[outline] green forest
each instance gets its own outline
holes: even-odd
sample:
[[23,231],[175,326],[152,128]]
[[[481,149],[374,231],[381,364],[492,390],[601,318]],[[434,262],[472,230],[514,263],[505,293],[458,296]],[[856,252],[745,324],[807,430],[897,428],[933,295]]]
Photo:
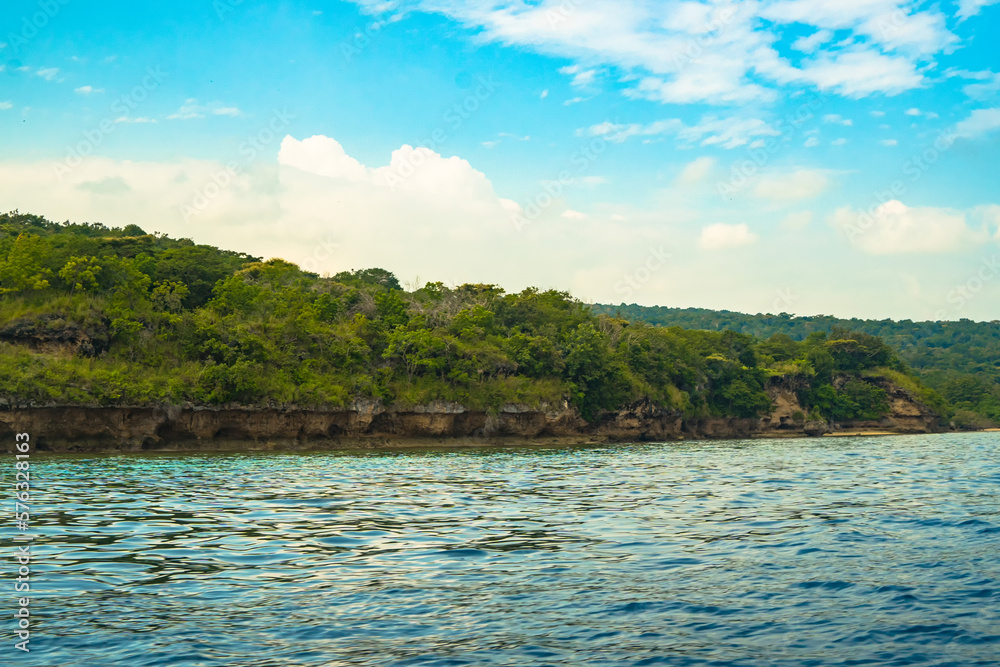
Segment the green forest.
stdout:
[[[952,369],[972,364],[968,346],[957,349],[959,324],[948,347],[940,333],[916,334],[919,325],[895,322],[876,332],[865,322],[818,321],[811,330],[776,316],[771,330],[747,315],[709,321],[711,311],[692,312],[587,305],[560,291],[531,289],[509,294],[496,285],[472,284],[448,287],[437,281],[407,292],[390,272],[376,267],[319,276],[280,259],[269,260],[147,232],[135,224],[113,229],[97,223],[58,223],[17,211],[0,216],[0,399],[6,405],[228,405],[315,408],[342,408],[358,398],[376,398],[399,408],[442,399],[489,412],[511,402],[532,407],[573,405],[588,422],[643,400],[687,416],[760,417],[772,409],[766,389],[773,377],[792,378],[807,412],[795,418],[840,421],[877,418],[888,411],[887,395],[876,380],[887,377],[948,419],[995,418],[983,408],[979,380],[988,396],[995,396],[995,380],[969,372],[938,379],[933,369],[949,363],[935,355],[951,348],[958,359]],[[957,388],[968,382],[967,396]]]
[[880,337],[894,349],[899,357],[925,385],[933,389],[949,403],[955,421],[966,427],[988,427],[1000,423],[1000,321],[980,322],[964,319],[957,321],[931,321],[842,319],[824,315],[797,317],[786,314],[750,314],[694,308],[645,307],[634,304],[608,305],[592,305],[593,312],[658,326],[715,331],[733,331],[762,338],[784,335],[799,342],[814,334],[846,329]]

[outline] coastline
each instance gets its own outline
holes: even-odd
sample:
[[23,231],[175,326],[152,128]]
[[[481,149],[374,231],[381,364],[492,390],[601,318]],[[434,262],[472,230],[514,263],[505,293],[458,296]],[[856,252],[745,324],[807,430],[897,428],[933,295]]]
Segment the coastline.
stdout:
[[672,410],[640,402],[589,423],[567,405],[536,410],[522,405],[507,405],[494,412],[470,410],[456,403],[439,402],[403,408],[383,406],[378,400],[358,400],[346,408],[334,410],[188,406],[145,407],[23,406],[0,409],[0,437],[11,452],[14,432],[29,432],[38,454],[169,452],[295,451],[318,450],[380,450],[428,447],[485,447],[539,445],[579,445],[633,442],[908,434],[941,432],[932,413],[915,409],[919,404],[898,405],[890,414],[877,421],[830,424],[815,421],[797,422],[781,415],[782,405],[761,419],[726,417],[686,418]]

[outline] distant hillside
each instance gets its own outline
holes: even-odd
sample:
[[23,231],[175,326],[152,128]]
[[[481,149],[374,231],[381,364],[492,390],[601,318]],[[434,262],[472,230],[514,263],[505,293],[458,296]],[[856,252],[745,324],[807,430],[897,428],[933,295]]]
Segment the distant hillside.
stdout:
[[715,418],[760,419],[773,410],[771,390],[777,382],[796,395],[792,423],[874,421],[891,415],[897,387],[946,420],[953,416],[950,407],[913,377],[891,348],[878,338],[840,328],[793,342],[789,337],[767,343],[747,334],[661,328],[600,315],[566,293],[529,288],[512,295],[496,285],[468,284],[451,289],[437,282],[406,292],[390,272],[375,268],[318,276],[280,259],[268,260],[146,232],[135,224],[113,229],[100,224],[56,223],[17,211],[0,216],[0,405],[100,406],[231,405],[277,408],[342,408],[362,399],[402,408],[447,401],[495,415],[511,403],[539,410],[570,405],[589,423],[641,404],[695,421]]
[[[674,308],[654,306],[596,304],[591,307],[595,312],[661,326],[714,331],[730,330],[763,339],[783,334],[794,340],[803,340],[813,332],[829,332],[841,328],[877,336],[886,341],[926,384],[939,392],[957,408],[994,422],[1000,421],[1000,321],[977,322],[966,319],[955,321],[933,321],[844,319],[823,315],[796,317],[785,314],[751,314],[695,308]],[[972,415],[960,413],[959,418],[971,419]]]

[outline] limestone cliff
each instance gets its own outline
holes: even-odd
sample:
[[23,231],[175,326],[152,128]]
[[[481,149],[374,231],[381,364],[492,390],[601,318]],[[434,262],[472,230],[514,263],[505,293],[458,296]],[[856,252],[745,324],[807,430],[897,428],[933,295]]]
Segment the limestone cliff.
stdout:
[[378,400],[359,400],[341,410],[315,410],[224,407],[160,407],[0,406],[0,438],[6,451],[13,451],[13,432],[29,432],[38,451],[56,453],[170,450],[185,451],[340,448],[439,445],[482,445],[536,442],[577,443],[620,441],[664,441],[684,439],[770,437],[785,435],[814,435],[842,431],[873,430],[902,433],[923,433],[937,430],[938,416],[899,387],[885,380],[877,380],[890,397],[891,413],[878,421],[838,424],[806,420],[792,380],[775,377],[768,386],[774,410],[762,419],[712,418],[687,419],[675,411],[641,401],[589,424],[566,404],[539,409],[510,404],[495,412],[469,410],[455,403],[439,402],[408,408],[386,407]]

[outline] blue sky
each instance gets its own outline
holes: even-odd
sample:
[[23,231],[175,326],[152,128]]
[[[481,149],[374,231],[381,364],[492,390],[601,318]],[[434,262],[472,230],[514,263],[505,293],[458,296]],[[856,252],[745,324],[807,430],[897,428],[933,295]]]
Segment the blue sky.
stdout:
[[998,144],[1000,137],[1000,61],[989,38],[1000,30],[1000,3],[779,0],[734,3],[571,0],[532,2],[271,2],[216,0],[140,3],[47,0],[4,3],[0,18],[0,206],[65,219],[129,224],[267,256],[283,256],[321,273],[378,264],[408,281],[495,282],[513,290],[529,285],[565,289],[586,300],[912,319],[1000,319]]

